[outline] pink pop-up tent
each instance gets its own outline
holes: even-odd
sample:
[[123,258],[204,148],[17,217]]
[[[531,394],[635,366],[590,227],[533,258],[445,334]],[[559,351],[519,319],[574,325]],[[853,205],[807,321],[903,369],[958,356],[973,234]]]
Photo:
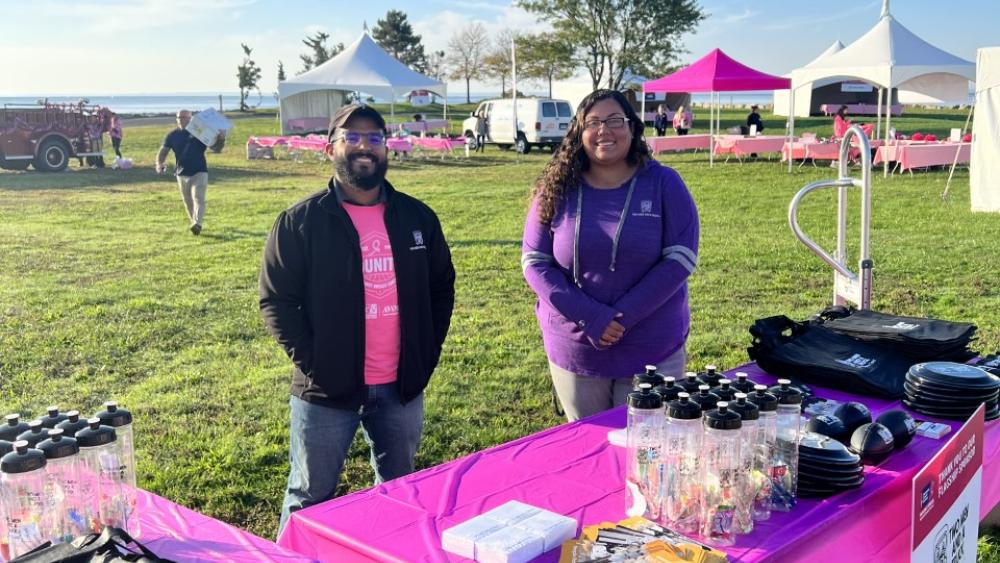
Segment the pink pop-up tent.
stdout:
[[[685,68],[655,80],[644,82],[643,93],[650,92],[688,92],[711,93],[710,120],[710,133],[713,137],[713,142],[710,152],[710,162],[714,162],[714,136],[719,130],[718,98],[719,92],[730,91],[750,91],[790,89],[791,79],[760,72],[737,61],[716,48],[700,59]],[[643,106],[646,98],[643,94]]]

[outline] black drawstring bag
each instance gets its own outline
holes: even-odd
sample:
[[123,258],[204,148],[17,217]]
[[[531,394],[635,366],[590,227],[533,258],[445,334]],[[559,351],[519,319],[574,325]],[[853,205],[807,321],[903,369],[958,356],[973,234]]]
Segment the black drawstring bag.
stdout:
[[977,327],[973,324],[925,318],[898,316],[869,310],[857,310],[835,305],[826,309],[810,320],[832,331],[904,354],[915,363],[925,361],[946,361],[965,362],[976,355],[968,349],[974,339]]
[[819,386],[837,389],[856,394],[892,399],[903,397],[903,384],[906,372],[914,362],[898,352],[856,340],[828,329],[822,324],[798,323],[782,315],[757,320],[750,328],[754,343],[748,350],[750,357],[763,369],[773,375],[797,380]]
[[118,528],[106,527],[101,534],[91,534],[79,537],[69,543],[54,544],[47,543],[9,562],[11,563],[124,563],[128,562],[143,563],[175,563],[157,556],[147,548],[132,538],[124,531]]

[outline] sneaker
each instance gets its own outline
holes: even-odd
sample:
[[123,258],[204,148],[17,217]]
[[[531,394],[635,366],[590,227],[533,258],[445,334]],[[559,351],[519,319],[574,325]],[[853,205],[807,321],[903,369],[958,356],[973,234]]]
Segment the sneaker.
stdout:
[[201,225],[196,223],[191,225],[190,230],[191,231],[193,235],[198,235],[200,234],[202,230],[202,226]]

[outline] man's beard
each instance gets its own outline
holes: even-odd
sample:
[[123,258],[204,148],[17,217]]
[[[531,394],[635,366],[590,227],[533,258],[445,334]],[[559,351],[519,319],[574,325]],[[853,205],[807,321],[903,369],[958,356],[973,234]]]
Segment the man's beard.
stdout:
[[[387,161],[370,152],[353,153],[335,161],[335,170],[338,178],[350,185],[365,191],[370,191],[380,186],[384,179],[387,171]],[[362,157],[368,157],[372,162],[372,166],[366,171],[355,171],[353,162]]]

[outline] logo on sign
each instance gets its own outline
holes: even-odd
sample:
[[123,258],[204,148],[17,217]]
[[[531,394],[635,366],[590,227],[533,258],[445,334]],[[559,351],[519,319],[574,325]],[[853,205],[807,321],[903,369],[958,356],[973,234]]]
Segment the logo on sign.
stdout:
[[933,491],[932,483],[930,482],[926,484],[921,493],[921,499],[920,503],[922,511],[928,507],[932,501]]

